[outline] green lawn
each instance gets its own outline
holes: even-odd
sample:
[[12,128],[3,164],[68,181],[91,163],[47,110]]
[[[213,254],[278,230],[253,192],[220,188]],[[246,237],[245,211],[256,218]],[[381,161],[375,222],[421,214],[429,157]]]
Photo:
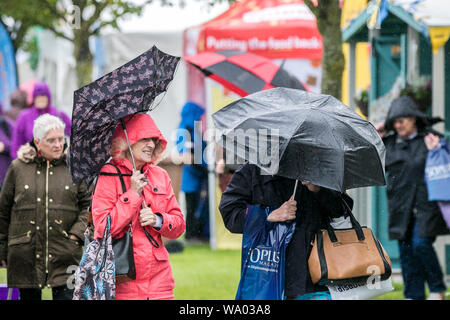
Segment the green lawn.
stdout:
[[[174,293],[176,300],[233,300],[235,296],[240,276],[240,250],[210,250],[208,245],[187,245],[182,253],[171,254],[170,257],[176,287]],[[395,290],[382,296],[377,297],[376,300],[403,300],[403,288],[402,284],[394,283]],[[51,299],[51,289],[43,289],[43,300]],[[0,269],[0,283],[6,283],[6,274],[5,269]],[[445,298],[450,299],[450,294]]]
[[169,255],[175,281],[175,299],[210,300],[217,300],[234,299],[236,293],[240,275],[240,256],[241,254],[239,250],[210,250],[208,245],[191,245],[185,247],[184,252]]

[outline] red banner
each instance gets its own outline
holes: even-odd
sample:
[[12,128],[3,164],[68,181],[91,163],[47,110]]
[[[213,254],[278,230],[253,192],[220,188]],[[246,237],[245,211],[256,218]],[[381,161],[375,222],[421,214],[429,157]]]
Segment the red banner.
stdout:
[[282,0],[244,0],[235,3],[223,14],[201,26],[197,46],[197,52],[233,49],[255,53],[273,59],[297,59],[320,60],[322,56],[322,38],[317,29],[315,17],[302,1]]

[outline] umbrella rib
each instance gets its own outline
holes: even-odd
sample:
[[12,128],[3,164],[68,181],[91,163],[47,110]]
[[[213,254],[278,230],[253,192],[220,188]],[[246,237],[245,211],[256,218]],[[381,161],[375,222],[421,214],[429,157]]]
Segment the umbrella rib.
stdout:
[[[335,118],[335,120],[336,120],[348,127],[353,129],[353,127],[349,124],[341,119]],[[369,144],[370,148],[375,149],[375,151],[378,155],[378,150],[374,144],[370,143]],[[354,132],[362,139],[366,141],[367,141],[367,139],[355,130]],[[381,168],[383,168],[380,157],[376,157],[378,158],[378,162]],[[343,168],[342,168],[344,171],[345,173],[345,161],[343,161]],[[332,135],[336,142],[337,142],[336,138],[332,132]],[[320,110],[317,110],[321,113],[326,114],[326,113]],[[326,120],[328,123],[329,124],[328,120]]]
[[[293,135],[298,131],[300,127],[303,123],[306,120],[304,119],[303,121],[298,124],[293,132],[295,133],[289,136],[291,137],[283,144],[283,147],[286,145],[286,148],[284,148],[283,149],[283,153],[280,154],[279,158],[279,162],[281,162],[281,160],[287,148],[287,147],[292,139]],[[308,110],[309,112],[312,110]],[[280,148],[281,150],[281,145]]]
[[[339,145],[337,138],[336,138],[332,129],[333,127],[329,122],[326,116],[325,115],[324,119],[327,123],[328,125],[331,129],[331,135],[335,141],[336,144]],[[342,162],[342,171],[345,175],[345,156],[344,154],[344,158]],[[344,181],[342,181],[341,188],[342,191]],[[321,113],[325,114],[327,114],[323,112],[319,110]],[[345,152],[344,153],[345,155]]]

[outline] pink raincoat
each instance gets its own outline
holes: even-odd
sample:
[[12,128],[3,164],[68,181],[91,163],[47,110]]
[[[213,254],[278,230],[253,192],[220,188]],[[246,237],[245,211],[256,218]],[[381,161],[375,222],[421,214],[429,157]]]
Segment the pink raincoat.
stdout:
[[[111,233],[113,238],[121,237],[127,230],[130,221],[132,221],[133,243],[134,256],[137,276],[135,280],[116,285],[116,300],[173,299],[174,281],[169,260],[169,255],[162,242],[161,236],[171,239],[177,239],[185,230],[185,222],[172,188],[171,181],[166,171],[158,166],[154,165],[153,161],[144,165],[142,169],[150,183],[145,186],[142,193],[143,197],[139,196],[134,190],[130,189],[130,176],[123,177],[128,191],[123,194],[119,176],[99,176],[94,194],[92,198],[92,213],[96,238],[102,237],[107,215],[111,215]],[[159,138],[155,151],[155,158],[161,154],[167,143],[151,117],[146,114],[138,114],[126,123],[127,131],[131,145],[144,138]],[[113,138],[111,151],[113,158],[112,162],[125,174],[131,174],[133,170],[132,162],[123,157],[123,151],[126,147],[125,137],[122,128],[118,126]],[[163,219],[162,227],[158,230],[150,226],[144,227],[159,244],[159,248],[154,247],[147,238],[138,219],[143,200],[155,213],[159,213]],[[118,173],[113,166],[107,165],[100,170],[103,172]]]

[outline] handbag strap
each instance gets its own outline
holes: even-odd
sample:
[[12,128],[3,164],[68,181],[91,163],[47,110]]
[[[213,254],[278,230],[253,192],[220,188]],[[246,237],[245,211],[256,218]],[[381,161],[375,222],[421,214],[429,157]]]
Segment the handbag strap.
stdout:
[[[115,165],[111,163],[105,163],[112,166],[116,168],[117,174],[115,173],[99,172],[99,175],[112,176],[119,176],[123,193],[127,191],[123,176],[130,176],[133,174],[125,174],[121,172],[119,168]],[[145,228],[143,228],[146,236],[149,241],[154,248],[159,248],[159,244]],[[130,231],[131,229],[131,221],[130,223]]]
[[[343,204],[344,208],[343,209],[345,210],[349,217],[353,227],[354,228],[357,235],[358,240],[360,241],[364,241],[365,237],[361,226],[354,216],[351,210],[351,209],[344,199],[342,199]],[[331,225],[330,220],[327,220],[326,225],[329,237],[332,242],[338,242],[338,240],[335,234],[334,229]]]

